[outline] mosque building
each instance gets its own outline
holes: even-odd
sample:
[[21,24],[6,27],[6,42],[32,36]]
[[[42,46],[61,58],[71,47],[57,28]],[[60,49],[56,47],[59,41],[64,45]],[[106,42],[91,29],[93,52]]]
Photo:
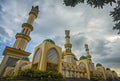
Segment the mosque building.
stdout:
[[3,76],[9,76],[13,75],[15,76],[17,75],[19,71],[27,69],[32,69],[32,68],[44,71],[53,71],[62,73],[63,76],[67,78],[84,78],[91,79],[91,77],[95,76],[99,76],[103,79],[105,80],[109,78],[115,79],[119,78],[116,72],[109,69],[111,68],[106,68],[101,64],[99,63],[95,66],[89,51],[88,44],[85,44],[85,46],[86,56],[82,56],[78,59],[77,59],[75,54],[71,51],[72,45],[70,41],[70,32],[69,30],[65,30],[65,38],[66,42],[64,46],[66,50],[62,51],[62,48],[55,44],[55,43],[53,40],[49,39],[44,40],[42,43],[35,47],[34,51],[33,56],[32,62],[30,62],[28,57],[32,54],[26,51],[25,50],[29,41],[31,40],[30,35],[30,34],[33,30],[33,26],[32,25],[37,17],[39,12],[39,7],[37,6],[32,6],[32,8],[29,14],[29,16],[27,22],[22,24],[22,28],[21,32],[16,34],[16,40],[13,46],[14,47],[6,47],[4,50],[3,54],[4,56],[2,61],[0,65],[0,75]]

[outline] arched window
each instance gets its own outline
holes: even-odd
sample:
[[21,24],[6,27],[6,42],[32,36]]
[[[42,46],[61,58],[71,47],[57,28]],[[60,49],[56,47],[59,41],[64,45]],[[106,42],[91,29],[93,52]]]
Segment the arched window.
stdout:
[[35,54],[34,61],[34,62],[38,62],[40,57],[40,49],[38,49]]
[[82,67],[85,67],[85,64],[84,63],[80,63],[81,68]]
[[83,73],[86,71],[86,67],[84,63],[80,63],[79,65],[81,69],[81,73],[82,71]]
[[90,71],[93,71],[94,68],[92,64],[90,62],[89,65]]
[[48,59],[49,61],[58,62],[58,54],[56,50],[56,49],[53,48],[49,50],[48,55]]

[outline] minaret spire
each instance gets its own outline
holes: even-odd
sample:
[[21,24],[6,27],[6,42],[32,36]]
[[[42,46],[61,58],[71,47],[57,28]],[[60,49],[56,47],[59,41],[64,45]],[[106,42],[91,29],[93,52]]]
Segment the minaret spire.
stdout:
[[85,50],[87,55],[87,59],[91,60],[91,56],[89,52],[88,44],[85,44]]
[[85,44],[85,50],[87,54],[88,55],[89,55],[89,51],[88,44]]
[[65,50],[63,54],[64,56],[64,61],[67,62],[74,64],[76,64],[76,60],[77,60],[76,56],[72,53],[71,48],[72,48],[72,44],[70,42],[70,30],[65,30],[65,33],[66,37],[65,35],[66,42],[64,46],[65,46]]
[[65,30],[65,36],[66,34],[65,38],[66,40],[65,49],[66,53],[71,53],[72,44],[70,42],[70,31],[69,30]]
[[30,12],[29,11],[29,16],[27,22],[28,23],[23,23],[22,26],[22,31],[21,32],[16,34],[16,40],[13,47],[17,49],[25,50],[28,42],[31,40],[30,36],[29,36],[31,31],[33,31],[33,26],[32,25],[35,19],[37,18],[39,10],[39,7],[37,6],[34,7],[33,5],[32,8]]

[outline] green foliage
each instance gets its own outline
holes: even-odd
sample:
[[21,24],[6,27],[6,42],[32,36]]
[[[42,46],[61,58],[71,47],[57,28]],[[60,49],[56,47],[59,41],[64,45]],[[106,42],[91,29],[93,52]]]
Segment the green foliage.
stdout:
[[61,73],[54,72],[50,71],[42,71],[31,69],[26,69],[28,70],[20,71],[18,75],[14,77],[6,78],[6,81],[8,80],[9,81],[65,81]]
[[95,9],[96,7],[99,8],[104,8],[102,7],[108,4],[110,4],[112,7],[112,3],[116,3],[116,1],[114,0],[64,0],[64,4],[67,6],[69,6],[73,7],[80,3],[86,3],[91,6],[94,6]]
[[94,81],[104,80],[103,79],[101,76],[93,75],[95,76],[92,76],[91,80]]
[[64,4],[67,6],[69,6],[73,7],[77,5],[79,3],[84,3],[84,0],[64,0]]
[[115,23],[114,27],[113,25],[113,30],[118,30],[118,34],[120,34],[120,2],[119,0],[118,6],[115,7],[113,11],[110,12],[111,17],[112,15],[113,20]]
[[22,60],[29,61],[29,58],[25,56],[20,59]]

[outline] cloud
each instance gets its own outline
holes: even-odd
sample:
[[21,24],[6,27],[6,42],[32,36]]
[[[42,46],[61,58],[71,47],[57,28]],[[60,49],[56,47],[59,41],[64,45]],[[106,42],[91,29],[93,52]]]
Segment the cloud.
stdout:
[[9,37],[8,33],[6,32],[4,28],[0,27],[0,36],[5,37]]

